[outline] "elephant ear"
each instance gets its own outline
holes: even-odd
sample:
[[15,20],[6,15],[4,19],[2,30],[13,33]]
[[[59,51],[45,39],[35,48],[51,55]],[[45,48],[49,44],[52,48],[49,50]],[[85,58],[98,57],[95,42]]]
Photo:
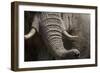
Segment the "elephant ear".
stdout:
[[35,32],[39,32],[39,16],[37,12],[33,18],[32,25],[32,27],[37,31]]

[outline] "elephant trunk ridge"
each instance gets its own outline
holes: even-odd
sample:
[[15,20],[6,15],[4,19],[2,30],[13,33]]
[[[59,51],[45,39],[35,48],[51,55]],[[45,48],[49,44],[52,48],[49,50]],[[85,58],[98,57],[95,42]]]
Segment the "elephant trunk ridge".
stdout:
[[61,20],[58,18],[61,18],[59,14],[60,13],[49,13],[51,14],[47,13],[42,13],[41,15],[42,19],[41,17],[42,23],[41,21],[42,24],[41,26],[42,28],[43,33],[42,31],[43,38],[45,41],[45,43],[49,45],[49,48],[52,48],[53,52],[56,54],[56,58],[57,56],[60,57],[65,53],[68,51],[64,48],[64,47],[62,39],[62,33],[61,24]]

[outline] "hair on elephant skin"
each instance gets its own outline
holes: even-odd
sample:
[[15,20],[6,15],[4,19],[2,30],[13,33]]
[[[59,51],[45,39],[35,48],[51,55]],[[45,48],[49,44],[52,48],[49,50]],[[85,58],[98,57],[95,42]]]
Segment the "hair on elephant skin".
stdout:
[[34,61],[49,60],[53,60],[70,59],[83,59],[90,58],[90,16],[89,14],[77,13],[67,13],[49,12],[37,12],[25,11],[24,14],[24,21],[25,25],[24,29],[25,29],[24,35],[25,33],[25,38],[29,38],[27,39],[25,39],[25,51],[24,58],[25,56],[25,61]]

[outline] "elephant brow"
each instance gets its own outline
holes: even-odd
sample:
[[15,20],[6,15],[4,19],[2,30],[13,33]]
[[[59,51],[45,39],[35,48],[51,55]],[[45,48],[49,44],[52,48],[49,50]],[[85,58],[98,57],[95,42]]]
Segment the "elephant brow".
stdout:
[[53,22],[57,23],[62,24],[61,19],[60,18],[56,18],[48,17],[50,18],[42,19],[41,22],[45,22],[47,24],[51,22]]

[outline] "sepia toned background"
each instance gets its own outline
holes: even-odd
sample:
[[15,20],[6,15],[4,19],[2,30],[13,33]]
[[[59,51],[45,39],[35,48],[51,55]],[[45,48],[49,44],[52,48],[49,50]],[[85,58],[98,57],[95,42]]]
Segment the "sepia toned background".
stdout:
[[[66,31],[72,35],[77,35],[78,37],[78,39],[74,40],[76,39],[72,40],[68,39],[66,36],[62,35],[62,39],[64,46],[65,49],[68,50],[74,48],[78,49],[80,52],[80,57],[77,59],[83,59],[90,58],[90,48],[91,50],[90,45],[90,14],[86,13],[69,13],[65,12],[67,13],[59,13],[62,14],[62,18],[65,23]],[[44,42],[45,39],[41,38],[42,37],[41,34],[42,36],[41,30],[37,32],[36,31],[35,35],[28,39],[23,40],[25,41],[24,45],[25,49],[24,57],[25,55],[25,61],[34,61],[49,60],[56,60],[56,59],[52,53],[51,54],[49,50],[48,52],[48,49],[45,43]],[[40,14],[40,12],[30,11],[24,11],[24,32],[25,30],[24,34],[25,34],[29,33],[32,28],[32,22],[36,22],[34,21],[33,20],[36,13]],[[42,28],[40,27],[38,27],[38,30]],[[50,48],[51,51],[54,48]],[[66,20],[69,20],[70,18],[70,22]],[[68,57],[64,58],[67,59],[67,58]],[[68,16],[69,18],[66,17]],[[41,27],[41,22],[40,25]],[[68,27],[69,24],[69,29]],[[35,29],[37,29],[36,27]],[[58,38],[57,40],[59,40]],[[59,44],[61,44],[60,42]],[[67,18],[64,18],[65,17]]]

